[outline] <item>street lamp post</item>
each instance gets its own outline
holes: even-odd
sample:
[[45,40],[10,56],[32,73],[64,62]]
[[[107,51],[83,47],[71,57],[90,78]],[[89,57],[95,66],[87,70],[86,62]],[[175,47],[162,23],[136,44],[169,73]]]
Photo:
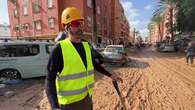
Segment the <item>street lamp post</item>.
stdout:
[[96,43],[97,37],[97,29],[96,16],[96,0],[92,0],[92,7],[93,15],[92,13],[93,16],[92,17],[93,21],[92,19],[93,23],[93,28],[92,37],[92,41],[95,45],[97,42]]

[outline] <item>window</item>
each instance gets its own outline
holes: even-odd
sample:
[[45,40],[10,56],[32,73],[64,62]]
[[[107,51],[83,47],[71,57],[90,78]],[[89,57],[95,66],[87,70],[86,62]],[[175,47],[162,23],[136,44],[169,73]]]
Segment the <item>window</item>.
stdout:
[[50,54],[53,49],[54,45],[47,45],[45,46],[46,50],[46,53],[49,54]]
[[54,18],[50,17],[52,18],[48,18],[48,24],[49,28],[54,28]]
[[16,24],[14,28],[15,31],[18,32],[19,32],[20,28],[20,25]]
[[17,57],[30,56],[34,56],[38,54],[39,54],[40,51],[39,46],[39,45],[30,44],[28,45],[1,45],[0,48],[0,57]]
[[90,8],[92,8],[92,0],[87,0],[87,6]]
[[29,23],[25,23],[22,27],[24,31],[29,31],[30,25]]
[[87,23],[88,27],[91,27],[92,25],[92,18],[89,16],[87,16]]
[[38,0],[34,2],[33,3],[33,12],[35,13],[39,13],[40,11],[39,1]]
[[28,15],[28,3],[29,1],[28,0],[24,0],[23,5],[23,15]]
[[28,8],[29,7],[25,6],[23,8],[23,15],[28,15]]
[[39,19],[38,21],[34,21],[34,26],[36,30],[41,30],[42,26],[41,28],[41,21]]
[[18,16],[18,12],[15,8],[14,13],[14,17],[16,18],[20,17]]
[[48,7],[48,8],[52,8],[53,6],[53,0],[47,0],[48,5],[47,3]]
[[101,15],[99,14],[101,14],[100,7],[101,6],[97,6],[97,14]]

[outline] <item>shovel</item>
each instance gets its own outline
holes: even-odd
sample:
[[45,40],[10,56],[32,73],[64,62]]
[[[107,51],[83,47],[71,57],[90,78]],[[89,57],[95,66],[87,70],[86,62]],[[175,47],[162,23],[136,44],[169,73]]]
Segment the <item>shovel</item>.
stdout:
[[121,110],[127,110],[127,108],[126,108],[124,100],[123,100],[121,92],[120,92],[118,84],[116,80],[113,80],[112,82],[115,89],[116,90],[120,100],[122,104],[123,109]]

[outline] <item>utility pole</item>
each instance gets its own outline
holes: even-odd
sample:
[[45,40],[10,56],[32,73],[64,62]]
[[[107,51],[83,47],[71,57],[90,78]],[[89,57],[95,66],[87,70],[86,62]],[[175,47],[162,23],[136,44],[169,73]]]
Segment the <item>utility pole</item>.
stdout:
[[95,45],[97,42],[97,29],[96,16],[96,0],[92,0],[92,9],[93,13],[92,16],[93,14],[92,18],[93,26],[92,39],[92,41]]
[[111,33],[114,44],[115,43],[114,39],[115,41],[115,0],[111,0],[111,32],[113,33]]
[[135,36],[136,32],[136,29],[134,27],[133,36],[133,41],[135,44],[135,38],[136,34]]

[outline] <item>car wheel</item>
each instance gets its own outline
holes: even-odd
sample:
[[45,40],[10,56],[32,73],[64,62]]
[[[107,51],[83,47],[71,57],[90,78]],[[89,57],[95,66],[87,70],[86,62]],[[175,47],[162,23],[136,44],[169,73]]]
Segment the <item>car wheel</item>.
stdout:
[[123,59],[121,65],[124,67],[126,65],[127,61],[126,59]]
[[16,80],[21,79],[21,74],[16,70],[12,69],[9,69],[2,71],[0,75],[0,79],[9,80]]
[[125,65],[125,63],[120,64],[124,67]]

